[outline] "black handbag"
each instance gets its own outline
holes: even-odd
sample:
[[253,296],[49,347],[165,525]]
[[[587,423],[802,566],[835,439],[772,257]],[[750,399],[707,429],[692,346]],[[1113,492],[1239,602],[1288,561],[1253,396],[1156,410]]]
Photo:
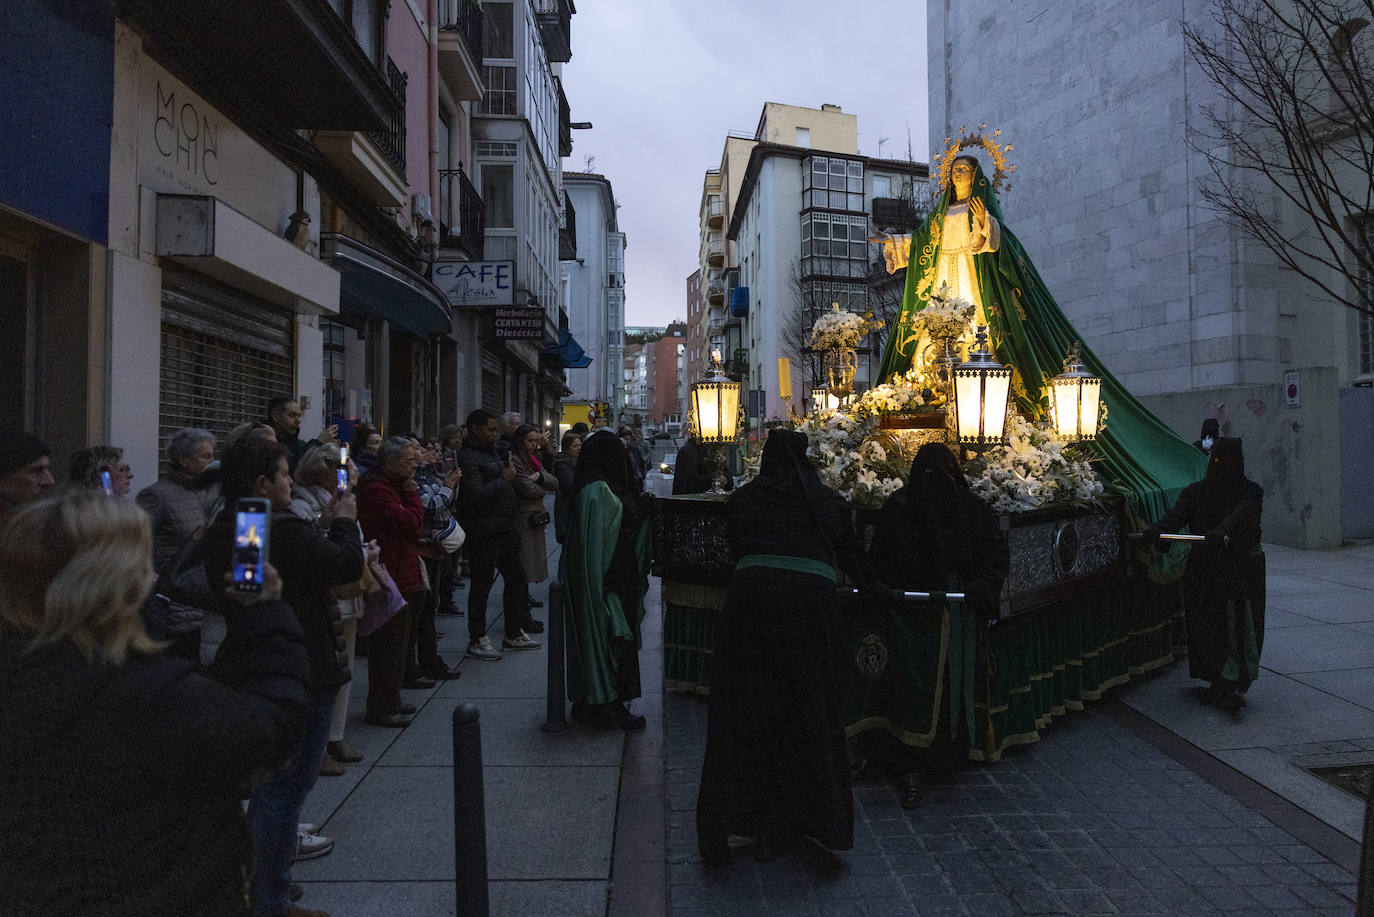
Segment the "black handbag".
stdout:
[[550,522],[550,514],[545,509],[531,514],[527,517],[530,528],[537,528],[545,526]]
[[159,575],[154,592],[176,603],[204,610],[211,610],[217,607],[217,597],[209,585],[202,552],[202,540],[198,535],[188,540]]

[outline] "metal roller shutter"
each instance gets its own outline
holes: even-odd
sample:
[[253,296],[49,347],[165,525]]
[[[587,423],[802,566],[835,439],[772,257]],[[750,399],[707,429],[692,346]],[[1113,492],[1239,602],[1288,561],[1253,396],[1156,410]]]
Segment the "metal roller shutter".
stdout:
[[159,423],[161,442],[182,426],[203,427],[215,434],[221,446],[228,431],[244,421],[263,419],[266,402],[275,395],[295,394],[293,355],[293,316],[222,284],[170,268],[164,268],[162,307]]
[[504,410],[505,401],[504,368],[500,361],[488,353],[482,353],[481,382],[481,405],[485,410],[500,415]]

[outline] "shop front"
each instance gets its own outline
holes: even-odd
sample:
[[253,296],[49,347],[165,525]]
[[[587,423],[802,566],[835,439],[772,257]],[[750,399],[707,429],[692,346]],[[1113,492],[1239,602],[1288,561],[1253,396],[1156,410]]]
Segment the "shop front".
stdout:
[[115,110],[112,175],[128,174],[137,181],[110,184],[109,440],[121,447],[143,483],[156,478],[167,435],[183,426],[206,427],[220,439],[239,422],[264,419],[267,400],[280,394],[298,397],[306,414],[302,432],[312,436],[324,423],[320,321],[339,312],[340,273],[317,258],[318,192],[311,177],[282,161],[177,77],[143,52],[138,36],[121,25],[116,31]]

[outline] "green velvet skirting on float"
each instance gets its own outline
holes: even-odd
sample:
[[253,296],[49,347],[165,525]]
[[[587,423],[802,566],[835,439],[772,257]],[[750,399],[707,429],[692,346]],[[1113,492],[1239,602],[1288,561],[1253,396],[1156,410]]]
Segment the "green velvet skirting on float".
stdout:
[[[1104,587],[985,626],[961,607],[907,602],[894,611],[867,607],[859,596],[843,600],[842,628],[848,662],[847,731],[851,736],[873,729],[885,730],[907,745],[924,749],[934,740],[941,711],[951,718],[955,736],[972,728],[970,759],[996,762],[1007,747],[1034,742],[1053,719],[1103,697],[1107,690],[1169,663],[1186,651],[1179,583],[1158,583],[1146,578],[1120,578]],[[726,602],[724,588],[663,582],[665,686],[670,690],[709,694],[712,624]]]

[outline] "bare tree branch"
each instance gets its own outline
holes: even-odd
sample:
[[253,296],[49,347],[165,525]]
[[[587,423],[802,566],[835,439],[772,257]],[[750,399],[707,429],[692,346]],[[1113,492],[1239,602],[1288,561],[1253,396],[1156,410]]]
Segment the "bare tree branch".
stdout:
[[[1207,161],[1211,178],[1200,184],[1200,195],[1221,216],[1272,253],[1280,264],[1304,278],[1333,301],[1361,313],[1374,316],[1374,154],[1374,8],[1374,0],[1214,0],[1209,27],[1185,21],[1183,31],[1191,59],[1220,93],[1221,103],[1204,108],[1204,124],[1188,141]],[[1298,214],[1287,222],[1279,213],[1285,204]]]

